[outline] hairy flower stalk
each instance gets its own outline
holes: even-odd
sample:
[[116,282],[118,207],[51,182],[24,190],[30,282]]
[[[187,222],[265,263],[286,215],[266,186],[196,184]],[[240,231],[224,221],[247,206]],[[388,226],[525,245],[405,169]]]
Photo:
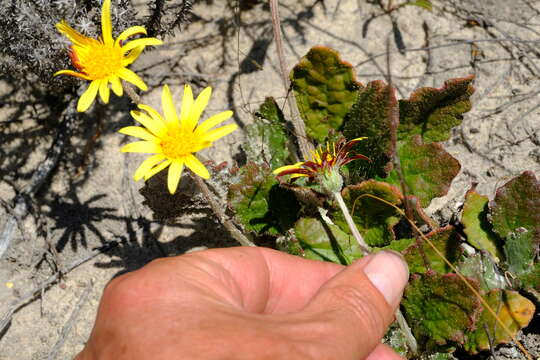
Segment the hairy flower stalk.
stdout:
[[112,36],[112,26],[110,12],[111,0],[104,0],[101,15],[102,36],[97,39],[86,37],[71,27],[64,21],[56,24],[56,28],[72,42],[69,53],[73,66],[79,71],[63,70],[57,72],[53,75],[69,75],[90,81],[88,88],[81,96],[77,105],[77,111],[84,112],[91,106],[99,92],[100,97],[104,103],[108,103],[110,95],[109,82],[113,91],[118,96],[123,96],[122,80],[132,83],[143,91],[147,91],[147,86],[141,78],[127,67],[138,58],[146,46],[161,45],[162,41],[158,39],[144,37],[125,43],[127,39],[135,35],[146,34],[145,28],[141,26],[133,26],[123,31],[115,40]]
[[[329,195],[333,196],[339,206],[342,213],[353,236],[357,242],[363,255],[371,254],[371,250],[360,233],[342,197],[341,192],[343,185],[343,180],[340,172],[340,168],[351,161],[358,159],[369,160],[366,156],[358,154],[353,156],[349,156],[349,151],[354,144],[366,138],[364,137],[354,139],[348,142],[342,139],[336,143],[327,143],[325,148],[320,148],[313,152],[311,160],[281,167],[273,171],[275,175],[281,176],[290,175],[292,180],[302,177],[307,177],[316,181],[320,184],[322,189]],[[416,353],[417,349],[417,343],[399,307],[395,314],[398,325],[404,333],[411,352]]]

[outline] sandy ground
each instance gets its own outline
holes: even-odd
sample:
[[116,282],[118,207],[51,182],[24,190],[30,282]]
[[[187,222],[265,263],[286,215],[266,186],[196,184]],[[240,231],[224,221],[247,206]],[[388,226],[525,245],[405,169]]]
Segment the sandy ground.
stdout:
[[[186,214],[166,222],[155,220],[138,191],[142,184],[131,181],[131,175],[143,157],[122,154],[117,150],[127,139],[115,131],[131,122],[126,112],[127,100],[114,98],[110,107],[97,107],[80,121],[51,179],[35,197],[36,208],[50,242],[59,248],[60,267],[68,267],[75,261],[89,257],[104,242],[115,240],[121,245],[86,261],[40,295],[39,299],[19,308],[0,341],[0,359],[70,359],[82,348],[91,330],[102,290],[112,277],[138,268],[158,257],[177,255],[197,246],[234,246],[219,224],[209,220],[204,213]],[[474,107],[446,144],[446,149],[461,162],[462,170],[447,196],[435,200],[428,210],[440,221],[448,221],[462,202],[464,194],[472,182],[479,182],[478,191],[491,196],[495,188],[525,170],[532,170],[540,177],[540,100],[538,94],[540,63],[536,43],[526,42],[537,40],[540,33],[540,2],[531,0],[434,1],[435,9],[431,13],[415,7],[405,7],[395,14],[407,50],[401,55],[391,41],[391,66],[400,99],[419,86],[441,87],[445,79],[476,74]],[[266,96],[272,95],[282,103],[286,95],[280,80],[269,12],[263,4],[242,12],[237,18],[222,1],[211,4],[203,3],[194,5],[194,13],[200,18],[161,47],[147,53],[133,66],[153,88],[142,96],[144,102],[160,109],[161,84],[169,84],[178,101],[183,82],[191,82],[198,91],[209,83],[215,90],[206,115],[233,108],[238,125],[251,123],[253,113]],[[339,50],[343,58],[355,66],[360,82],[384,78],[386,39],[392,36],[390,17],[382,16],[371,21],[363,37],[366,20],[381,10],[366,1],[281,1],[280,11],[285,33],[286,60],[289,68],[314,45],[326,45]],[[40,109],[23,101],[29,95],[12,92],[13,84],[3,82],[4,95],[17,97],[19,106],[1,106],[2,149],[0,156],[0,198],[8,204],[13,202],[15,191],[26,184],[36,166],[43,158],[54,137],[54,127],[37,120]],[[45,261],[36,266],[45,248],[43,240],[33,240],[36,227],[31,215],[24,222],[27,239],[17,230],[11,248],[0,261],[0,316],[25,294],[55,273]],[[238,155],[244,132],[237,131],[203,155],[216,161],[232,161]],[[0,206],[0,228],[9,216]],[[486,26],[466,26],[473,20]],[[8,123],[15,115],[20,121]],[[87,140],[98,134],[95,143]],[[430,50],[419,50],[428,44]]]

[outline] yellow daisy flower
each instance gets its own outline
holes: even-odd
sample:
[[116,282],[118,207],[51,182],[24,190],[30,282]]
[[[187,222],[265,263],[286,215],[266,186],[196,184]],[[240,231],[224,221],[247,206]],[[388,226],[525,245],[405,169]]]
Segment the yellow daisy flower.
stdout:
[[147,86],[139,76],[126,67],[134,62],[142,52],[146,46],[162,44],[162,41],[155,38],[140,38],[124,44],[126,39],[137,34],[147,34],[143,26],[133,26],[123,31],[115,41],[112,36],[112,26],[110,12],[111,0],[104,0],[101,15],[102,36],[97,39],[86,37],[75,30],[64,21],[56,24],[56,28],[74,44],[70,48],[70,56],[73,64],[80,72],[69,70],[60,70],[53,75],[68,75],[91,81],[89,86],[79,99],[76,111],[82,112],[86,111],[94,101],[98,92],[103,102],[108,104],[110,93],[108,85],[110,81],[113,92],[118,96],[122,96],[123,90],[120,79],[130,82],[144,91],[147,90]]
[[175,193],[181,177],[184,165],[197,175],[205,179],[209,178],[210,174],[204,165],[193,154],[211,146],[213,142],[229,134],[237,128],[237,124],[229,124],[218,128],[214,127],[233,116],[233,111],[225,111],[212,116],[200,124],[198,124],[201,115],[208,103],[211,93],[211,87],[205,88],[194,101],[191,86],[185,85],[183,98],[181,106],[180,118],[178,117],[169,88],[165,85],[162,92],[162,107],[164,114],[164,118],[154,109],[147,105],[141,104],[137,106],[143,111],[132,111],[131,116],[145,127],[131,126],[122,128],[119,132],[142,139],[143,141],[133,142],[122,147],[121,152],[152,153],[154,154],[142,162],[134,174],[134,180],[139,181],[142,177],[146,180],[168,167],[168,189],[171,194]]

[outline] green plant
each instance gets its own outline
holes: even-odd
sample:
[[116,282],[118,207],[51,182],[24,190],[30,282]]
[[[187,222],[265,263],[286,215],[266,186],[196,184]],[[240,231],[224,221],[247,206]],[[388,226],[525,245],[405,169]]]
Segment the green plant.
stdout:
[[[540,184],[531,172],[525,172],[499,188],[493,201],[471,189],[466,196],[460,226],[440,227],[423,212],[434,198],[445,195],[460,169],[459,161],[447,152],[441,142],[449,139],[452,128],[459,126],[465,113],[471,109],[470,98],[474,91],[472,76],[448,80],[441,88],[423,88],[415,90],[408,99],[396,99],[392,87],[382,81],[374,81],[364,85],[356,81],[352,68],[334,50],[319,46],[311,49],[291,71],[291,85],[310,140],[321,146],[312,160],[294,164],[293,154],[285,144],[294,144],[296,140],[287,138],[287,120],[272,100],[268,99],[257,114],[256,122],[247,130],[252,137],[246,151],[249,163],[240,170],[241,175],[230,188],[229,201],[236,220],[255,237],[272,235],[282,250],[311,259],[347,264],[362,256],[363,249],[347,220],[347,211],[370,251],[393,249],[402,253],[408,261],[412,276],[402,303],[402,309],[423,354],[443,354],[461,347],[472,354],[489,348],[487,339],[492,338],[494,345],[507,342],[532,319],[535,304],[523,296],[524,292],[538,298],[540,270],[538,258],[540,238]],[[371,161],[353,161],[335,170],[325,165],[326,157],[331,162],[333,143],[351,140],[366,136],[366,140],[356,142],[349,152],[367,156]],[[337,196],[325,186],[326,177],[321,174],[338,173],[344,186]],[[389,344],[404,336],[394,328],[389,335]],[[278,181],[271,176],[268,165],[274,169],[283,165]],[[273,201],[276,186],[285,190],[279,203]],[[476,253],[462,251],[464,239],[476,249]],[[504,272],[511,275],[512,282],[501,281]],[[423,227],[423,235],[409,221]],[[340,197],[348,210],[341,212]],[[486,305],[500,318],[495,320]],[[429,241],[435,248],[425,245],[424,240]]]

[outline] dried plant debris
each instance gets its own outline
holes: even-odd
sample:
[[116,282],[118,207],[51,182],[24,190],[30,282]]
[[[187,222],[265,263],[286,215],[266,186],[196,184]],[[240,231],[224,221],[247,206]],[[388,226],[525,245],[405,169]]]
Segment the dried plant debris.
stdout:
[[[3,45],[0,50],[0,72],[15,75],[28,81],[39,82],[51,89],[60,92],[76,83],[73,79],[61,77],[53,79],[53,74],[57,71],[71,66],[68,50],[69,42],[56,30],[55,26],[59,21],[64,20],[73,26],[78,31],[87,36],[97,37],[99,33],[101,2],[97,0],[72,1],[66,0],[37,0],[33,1],[19,0],[13,0],[0,7],[0,41]],[[135,12],[130,0],[118,0],[113,3],[111,16],[116,35],[136,22]]]

